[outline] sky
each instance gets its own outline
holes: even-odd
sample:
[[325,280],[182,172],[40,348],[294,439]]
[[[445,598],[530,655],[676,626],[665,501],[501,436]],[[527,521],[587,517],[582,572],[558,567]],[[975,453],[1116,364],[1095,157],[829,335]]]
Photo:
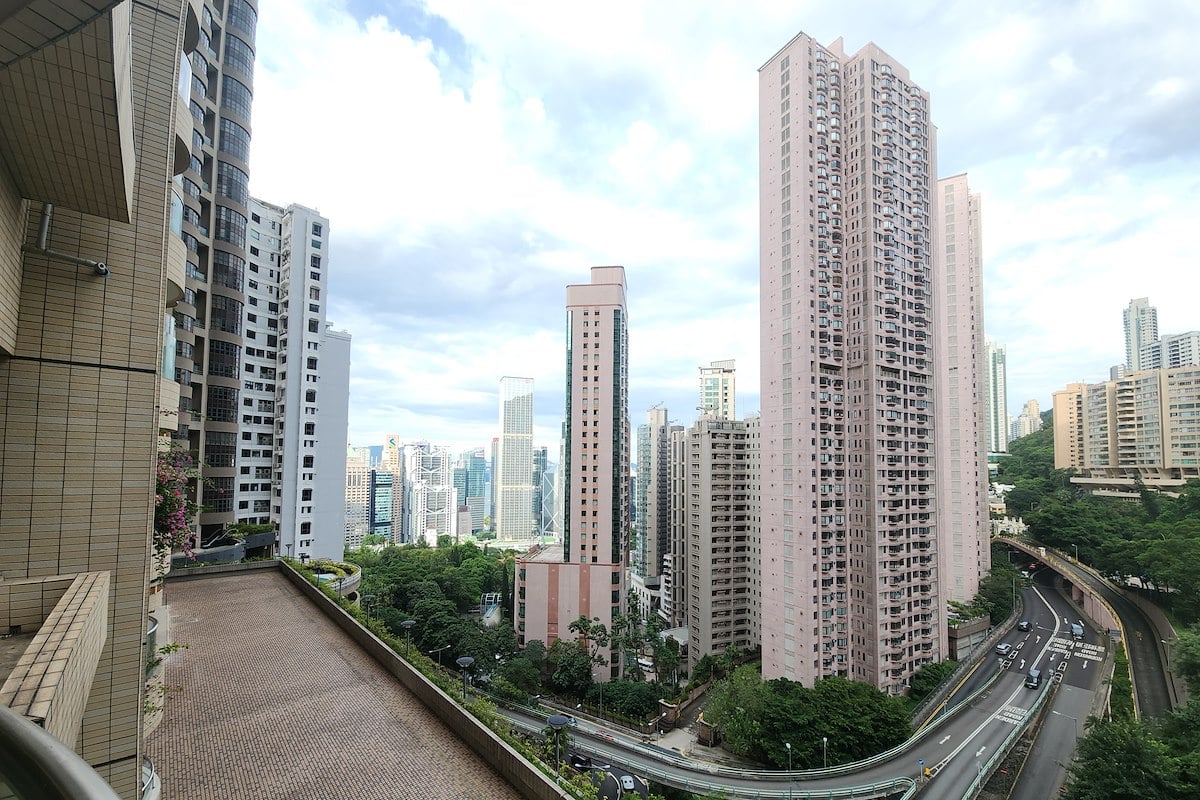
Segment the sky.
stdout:
[[658,402],[682,425],[697,417],[699,365],[737,359],[739,417],[758,410],[757,69],[801,30],[827,45],[842,36],[848,53],[872,41],[908,67],[913,80],[930,92],[940,178],[965,172],[982,199],[986,335],[1007,346],[1009,411],[1015,416],[1028,398],[1048,409],[1052,392],[1072,381],[1101,381],[1124,356],[1121,312],[1132,297],[1150,297],[1163,334],[1200,329],[1196,234],[1200,210],[1200,81],[1193,60],[1200,5],[1190,0],[1007,1],[1002,3],[856,0],[793,2],[667,0],[599,3],[476,0],[261,0],[258,30],[250,191],[267,202],[312,206],[331,219],[329,321],[353,334],[348,438],[356,447],[382,443],[385,433],[460,448],[487,446],[498,431],[498,380],[507,374],[535,379],[535,442],[557,452],[565,389],[565,286],[589,281],[590,265],[624,264],[628,282],[631,420],[635,427]]

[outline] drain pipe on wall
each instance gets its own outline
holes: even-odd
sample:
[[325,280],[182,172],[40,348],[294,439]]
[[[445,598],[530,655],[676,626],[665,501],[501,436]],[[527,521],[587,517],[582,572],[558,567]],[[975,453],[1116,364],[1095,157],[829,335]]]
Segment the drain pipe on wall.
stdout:
[[39,254],[51,259],[66,262],[78,266],[90,267],[96,276],[107,277],[110,273],[110,268],[104,262],[56,252],[47,248],[50,223],[53,215],[53,204],[44,202],[38,238],[36,245],[24,245],[21,249],[25,252]]

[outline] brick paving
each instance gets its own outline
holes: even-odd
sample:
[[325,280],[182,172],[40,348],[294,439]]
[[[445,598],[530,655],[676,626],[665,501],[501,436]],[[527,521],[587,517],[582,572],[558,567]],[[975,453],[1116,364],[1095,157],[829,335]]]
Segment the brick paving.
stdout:
[[167,695],[165,719],[148,739],[147,750],[163,780],[163,800],[364,800],[406,798],[425,800],[505,800],[519,797],[517,791],[478,759],[441,719],[435,717],[275,571],[265,570],[168,584],[165,595],[171,609],[172,640],[189,645],[164,661],[164,683],[182,688]]

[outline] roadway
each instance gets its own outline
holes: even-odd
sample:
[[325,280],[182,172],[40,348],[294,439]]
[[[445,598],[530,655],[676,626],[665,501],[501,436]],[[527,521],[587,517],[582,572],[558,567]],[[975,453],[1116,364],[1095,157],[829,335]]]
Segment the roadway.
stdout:
[[[575,749],[668,785],[698,793],[717,790],[739,798],[803,797],[811,793],[829,796],[829,792],[867,786],[857,797],[899,794],[921,776],[922,765],[930,768],[938,797],[962,797],[1015,728],[1019,727],[1051,679],[1061,679],[1069,690],[1090,697],[1103,655],[1103,644],[1089,628],[1083,642],[1074,642],[1070,636],[1071,606],[1046,584],[1025,588],[1026,616],[1035,626],[1025,633],[1012,632],[1006,640],[1014,647],[1010,658],[988,657],[968,682],[977,688],[993,681],[959,711],[929,725],[901,748],[857,764],[822,770],[788,772],[729,768],[690,760],[675,752],[579,720],[574,730]],[[545,725],[539,717],[508,712],[513,721],[530,730],[539,730]],[[1024,687],[1025,675],[1036,665],[1046,678],[1037,691]],[[1067,737],[1067,759],[1075,743]]]

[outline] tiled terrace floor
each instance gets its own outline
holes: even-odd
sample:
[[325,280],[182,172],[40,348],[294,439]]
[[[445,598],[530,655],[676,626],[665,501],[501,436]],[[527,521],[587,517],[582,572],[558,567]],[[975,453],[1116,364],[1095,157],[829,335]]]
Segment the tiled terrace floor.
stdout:
[[425,800],[484,800],[518,798],[517,791],[482,763],[453,733],[327,619],[281,575],[270,569],[168,584],[165,595],[171,610],[171,639],[189,646],[165,659],[165,684],[183,688],[168,693],[165,719],[149,739],[147,749],[163,780],[163,800],[364,800],[406,798]]

